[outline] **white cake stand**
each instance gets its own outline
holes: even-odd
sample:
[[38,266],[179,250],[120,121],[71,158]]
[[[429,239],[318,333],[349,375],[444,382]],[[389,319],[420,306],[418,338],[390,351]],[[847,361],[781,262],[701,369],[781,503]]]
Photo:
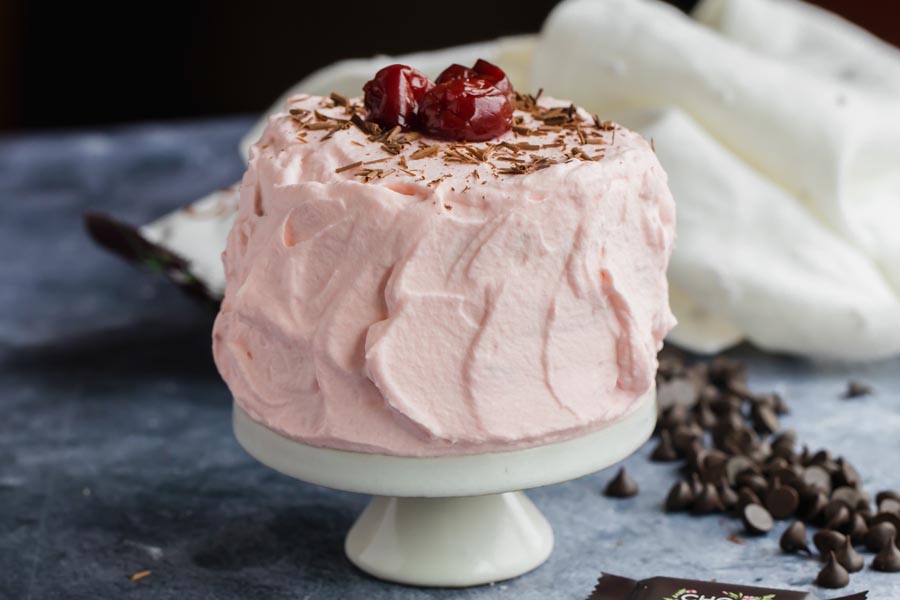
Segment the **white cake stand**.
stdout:
[[499,581],[526,573],[542,564],[550,554],[554,543],[552,527],[521,490],[567,481],[616,464],[639,448],[650,437],[656,422],[655,389],[641,397],[635,412],[601,430],[570,440],[528,449],[476,455],[424,458],[409,458],[326,449],[302,444],[284,437],[253,421],[240,407],[234,405],[233,422],[236,437],[245,450],[262,463],[288,476],[334,489],[369,494],[375,496],[350,530],[345,543],[345,552],[352,563],[375,577],[405,584],[440,587],[463,587]]

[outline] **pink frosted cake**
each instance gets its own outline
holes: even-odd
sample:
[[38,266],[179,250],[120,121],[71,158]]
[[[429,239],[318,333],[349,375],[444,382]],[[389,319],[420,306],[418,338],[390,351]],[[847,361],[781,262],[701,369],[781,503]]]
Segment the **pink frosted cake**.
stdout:
[[238,405],[256,421],[289,438],[315,446],[402,456],[431,456],[510,450],[557,441],[603,428],[628,414],[652,385],[661,341],[675,322],[668,307],[666,269],[674,239],[674,206],[664,172],[649,144],[637,134],[598,119],[562,101],[517,96],[507,133],[479,142],[438,139],[398,127],[383,130],[368,121],[362,101],[300,96],[290,99],[284,112],[273,116],[253,151],[242,185],[239,212],[224,255],[228,289],[213,333],[215,360]]

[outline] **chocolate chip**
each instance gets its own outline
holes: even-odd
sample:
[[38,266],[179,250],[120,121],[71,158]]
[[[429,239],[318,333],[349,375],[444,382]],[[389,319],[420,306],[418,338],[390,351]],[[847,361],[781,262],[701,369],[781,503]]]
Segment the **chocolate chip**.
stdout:
[[892,490],[881,490],[876,495],[876,504],[880,504],[883,500],[889,498],[894,499],[900,501],[900,492]]
[[900,551],[897,547],[895,541],[895,536],[891,534],[889,541],[881,551],[879,551],[873,561],[872,566],[876,570],[884,572],[900,572]]
[[844,545],[846,539],[844,535],[836,531],[826,530],[819,530],[813,537],[813,542],[820,554],[823,558],[827,556],[829,552],[835,551]]
[[837,488],[832,492],[831,497],[832,502],[838,501],[844,504],[849,508],[858,508],[862,505],[867,505],[868,503],[857,489],[849,486],[843,486]]
[[703,440],[703,430],[694,424],[683,424],[676,427],[672,430],[672,440],[674,448],[683,455],[688,453],[688,452],[695,442]]
[[674,429],[687,423],[689,416],[688,408],[680,405],[675,405],[663,410],[662,414],[658,421],[658,425],[664,429]]
[[701,397],[698,401],[695,407],[695,420],[699,426],[705,429],[712,429],[717,423],[717,418],[711,409],[710,403]]
[[837,560],[833,551],[828,554],[826,564],[819,573],[816,579],[816,584],[823,588],[835,589],[844,587],[849,584],[849,575],[847,571]]
[[775,403],[774,408],[777,415],[781,416],[786,415],[790,413],[789,407],[780,394],[774,393],[772,395],[774,398]]
[[799,509],[799,514],[804,521],[811,522],[821,522],[821,518],[823,514],[824,510],[828,503],[828,498],[820,492],[804,498]]
[[682,480],[673,485],[666,498],[664,506],[666,512],[677,512],[687,510],[693,502],[694,496],[691,486],[688,482]]
[[806,526],[800,521],[794,521],[791,525],[786,528],[780,539],[780,546],[783,551],[787,553],[803,552],[808,554],[812,554],[808,544]]
[[728,455],[719,450],[714,449],[708,451],[703,458],[701,471],[704,478],[708,481],[720,481],[726,477],[726,464],[728,460]]
[[811,465],[805,469],[802,476],[802,480],[809,489],[822,492],[826,494],[830,493],[832,488],[831,477],[829,473],[823,468],[817,465]]
[[832,500],[825,508],[824,512],[825,522],[825,528],[835,530],[844,528],[850,521],[851,514],[844,502]]
[[776,479],[772,487],[765,496],[765,505],[768,510],[775,519],[785,519],[794,515],[799,505],[799,495],[796,490],[788,486],[781,485],[780,481]]
[[605,495],[609,497],[620,498],[626,498],[635,496],[638,492],[638,487],[636,482],[628,475],[623,466],[618,472],[614,479],[609,482],[605,489]]
[[864,540],[865,545],[871,552],[880,552],[898,533],[893,523],[887,522],[881,522],[871,526]]
[[664,409],[678,407],[684,409],[690,408],[695,403],[698,391],[694,383],[686,378],[678,378],[657,385],[657,399],[658,405]]
[[852,380],[847,383],[846,389],[842,397],[846,399],[855,398],[871,394],[873,392],[873,388],[867,384],[856,380]]
[[850,573],[858,572],[864,568],[864,561],[862,557],[853,547],[850,539],[846,537],[844,545],[834,552],[835,557],[840,564]]
[[727,510],[731,510],[738,507],[740,500],[737,492],[730,486],[728,484],[727,480],[723,478],[720,483],[717,489],[722,506]]
[[857,487],[861,480],[859,473],[849,462],[842,458],[838,458],[836,462],[841,468],[835,476],[835,484],[839,486],[846,486]]
[[752,535],[761,535],[769,532],[774,527],[774,522],[771,514],[762,506],[758,504],[749,504],[741,509],[741,515],[744,526],[747,532]]
[[882,498],[882,499],[878,504],[878,513],[900,513],[900,500],[893,498]]
[[777,431],[780,427],[778,417],[772,407],[755,404],[751,410],[751,417],[754,429],[760,433],[771,434]]
[[738,455],[730,458],[727,462],[725,468],[727,480],[731,486],[736,485],[737,479],[740,475],[746,472],[756,473],[760,472],[755,462],[744,456]]
[[761,500],[755,492],[750,487],[743,487],[739,489],[738,496],[738,507],[741,509],[750,504],[762,504]]
[[720,512],[724,509],[715,486],[711,483],[705,483],[700,494],[695,497],[691,508],[691,512],[696,515],[703,515],[715,512]]
[[745,473],[737,477],[737,484],[739,487],[748,487],[754,491],[759,496],[765,496],[768,490],[768,483],[765,478],[758,474],[752,473]]
[[670,462],[678,460],[678,455],[672,444],[671,435],[668,430],[662,430],[660,433],[660,442],[651,454],[650,459],[656,462]]
[[856,511],[852,516],[850,525],[847,527],[849,535],[854,545],[862,545],[869,530],[867,523],[863,515]]
[[870,527],[878,523],[887,522],[892,524],[900,536],[900,514],[896,513],[877,513],[872,519]]

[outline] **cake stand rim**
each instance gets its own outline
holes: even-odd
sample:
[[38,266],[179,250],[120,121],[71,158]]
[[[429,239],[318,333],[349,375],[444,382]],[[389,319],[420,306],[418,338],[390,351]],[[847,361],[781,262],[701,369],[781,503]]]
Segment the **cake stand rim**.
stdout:
[[503,493],[550,485],[578,478],[614,465],[635,452],[650,438],[655,427],[657,415],[655,386],[651,386],[636,402],[634,409],[624,417],[598,430],[565,440],[527,448],[498,452],[430,457],[407,457],[342,450],[309,445],[286,437],[253,420],[237,403],[233,403],[232,425],[236,439],[246,452],[264,465],[290,477],[336,490],[374,495],[401,497],[459,497]]

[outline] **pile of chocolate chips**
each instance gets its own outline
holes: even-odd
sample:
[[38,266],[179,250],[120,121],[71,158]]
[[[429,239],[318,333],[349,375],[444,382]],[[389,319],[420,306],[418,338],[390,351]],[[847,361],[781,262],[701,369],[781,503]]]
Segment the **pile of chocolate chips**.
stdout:
[[784,552],[813,554],[808,545],[806,525],[820,528],[812,540],[824,565],[816,581],[823,587],[844,587],[849,581],[848,573],[861,570],[865,563],[857,547],[876,553],[871,567],[886,572],[900,572],[900,492],[879,491],[874,502],[863,488],[860,475],[850,462],[825,450],[810,451],[805,445],[799,450],[795,431],[780,428],[779,417],[787,413],[789,408],[777,393],[754,393],[747,388],[745,368],[741,362],[721,357],[688,365],[682,355],[668,348],[661,353],[657,381],[658,414],[657,444],[650,459],[663,462],[683,461],[683,478],[670,489],[664,505],[667,512],[688,511],[696,515],[724,513],[741,519],[748,535],[764,535],[774,527],[774,520],[794,519],[780,540]]

